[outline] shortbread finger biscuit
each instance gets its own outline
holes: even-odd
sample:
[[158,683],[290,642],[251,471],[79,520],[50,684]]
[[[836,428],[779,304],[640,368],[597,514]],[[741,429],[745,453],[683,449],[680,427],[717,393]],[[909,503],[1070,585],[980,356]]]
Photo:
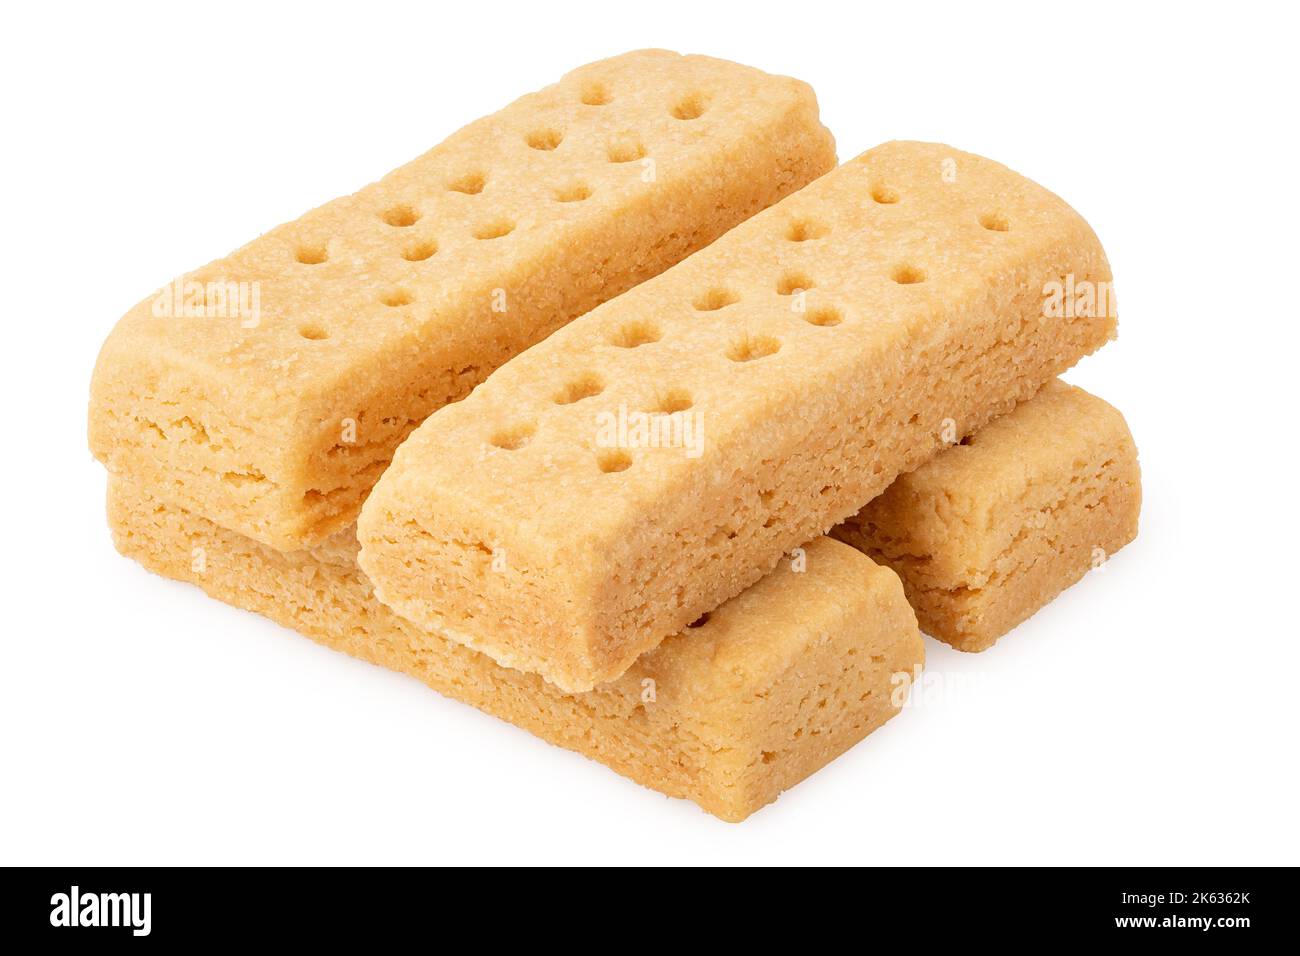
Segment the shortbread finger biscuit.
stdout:
[[175,503],[278,548],[300,548],[354,522],[361,502],[405,435],[436,408],[462,397],[494,368],[579,314],[664,269],[835,165],[833,139],[820,123],[814,94],[805,84],[720,60],[644,50],[594,63],[476,123],[371,186],[308,213],[146,299],[121,320],[102,350],[92,385],[89,443],[110,471],[146,484]]
[[859,741],[897,712],[923,659],[922,640],[896,575],[847,546],[823,537],[807,546],[801,573],[789,562],[694,627],[664,642],[615,682],[583,694],[565,694],[536,675],[502,668],[484,655],[420,629],[379,604],[355,563],[355,535],[344,531],[316,549],[288,553],[271,549],[115,480],[110,483],[109,512],[117,548],[155,572],[197,584],[217,599],[263,614],[330,647],[416,677],[438,691],[522,727],[548,741],[590,757],[648,787],[693,801],[725,821],[740,821]]
[[[478,648],[505,665],[540,672],[566,690],[584,690],[616,676],[661,639],[758,580],[786,551],[826,531],[939,450],[948,422],[967,432],[1007,409],[1114,335],[1115,319],[1095,293],[1108,291],[1111,271],[1089,226],[1058,197],[996,163],[940,145],[894,142],[870,151],[750,220],[668,272],[600,307],[500,369],[465,401],[438,411],[402,446],[362,512],[360,562],[382,600],[407,618]],[[1070,291],[1058,309],[1053,294],[1063,281]]]
[[1140,474],[1135,444],[1124,418],[1114,407],[1080,389],[1055,380],[1030,400],[896,481],[881,495],[831,533],[898,571],[923,631],[963,651],[983,651],[1137,536],[1141,498]]

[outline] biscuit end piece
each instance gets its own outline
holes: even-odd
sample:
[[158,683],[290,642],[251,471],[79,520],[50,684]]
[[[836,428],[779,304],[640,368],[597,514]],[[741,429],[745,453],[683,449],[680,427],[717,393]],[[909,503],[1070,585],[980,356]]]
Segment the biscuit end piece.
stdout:
[[988,648],[1136,537],[1141,503],[1140,472],[1136,447],[1123,415],[1100,398],[1057,380],[1048,384],[1037,395],[908,475],[901,476],[887,491],[831,533],[898,572],[924,631],[960,650],[978,652]]

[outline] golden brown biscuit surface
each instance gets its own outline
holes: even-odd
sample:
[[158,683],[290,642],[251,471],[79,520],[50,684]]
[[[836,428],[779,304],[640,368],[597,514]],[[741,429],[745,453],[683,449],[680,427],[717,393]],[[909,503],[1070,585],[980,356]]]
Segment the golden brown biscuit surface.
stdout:
[[89,444],[110,471],[145,484],[175,503],[276,547],[293,549],[317,542],[354,521],[362,500],[402,439],[434,409],[462,397],[494,368],[574,317],[660,271],[835,165],[833,139],[818,120],[815,96],[805,84],[724,61],[651,50],[590,64],[456,133],[434,149],[353,195],[335,200],[259,238],[143,301],[120,321],[103,347],[92,383]]
[[501,667],[482,654],[414,626],[380,604],[355,564],[356,536],[343,531],[311,551],[277,551],[167,503],[127,483],[111,479],[108,515],[118,549],[156,573],[197,584],[215,598],[265,615],[325,645],[418,678],[436,690],[524,728],[550,742],[584,754],[652,789],[691,800],[723,820],[740,821],[830,761],[896,714],[924,657],[921,637],[896,575],[848,546],[823,537],[807,546],[801,573],[789,561],[699,624],[662,643],[614,682],[580,694],[566,694],[540,677]]
[[964,651],[982,651],[1136,537],[1141,500],[1140,476],[1136,447],[1122,415],[1109,404],[1079,388],[1054,380],[1028,401],[892,484],[887,491],[831,533],[898,571],[924,631]]
[[[676,267],[603,305],[501,368],[464,401],[437,411],[401,448],[361,514],[361,563],[383,601],[406,617],[483,651],[505,665],[542,673],[563,688],[580,691],[617,676],[657,642],[755,582],[788,550],[826,531],[939,450],[947,422],[965,433],[1004,412],[1114,335],[1115,319],[1104,300],[1052,310],[1050,288],[1108,290],[1111,276],[1102,248],[1086,223],[1058,197],[996,163],[937,144],[891,143],[871,150],[740,226]],[[666,439],[643,425],[675,417],[683,425]]]

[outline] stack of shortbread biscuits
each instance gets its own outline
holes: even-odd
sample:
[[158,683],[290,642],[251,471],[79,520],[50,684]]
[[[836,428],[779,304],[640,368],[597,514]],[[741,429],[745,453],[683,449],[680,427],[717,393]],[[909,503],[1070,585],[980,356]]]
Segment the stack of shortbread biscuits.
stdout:
[[476,123],[360,192],[325,205],[171,284],[126,314],[104,344],[91,387],[90,446],[109,471],[109,520],[118,549],[161,575],[194,582],[219,600],[261,613],[324,644],[393,669],[731,822],[746,818],[900,712],[924,658],[921,630],[964,650],[983,650],[1135,536],[1141,494],[1134,441],[1114,408],[1055,377],[1116,334],[1109,264],[1091,228],[1058,197],[994,162],[938,144],[886,143],[835,169],[834,145],[807,85],[716,59],[645,50],[592,64]]

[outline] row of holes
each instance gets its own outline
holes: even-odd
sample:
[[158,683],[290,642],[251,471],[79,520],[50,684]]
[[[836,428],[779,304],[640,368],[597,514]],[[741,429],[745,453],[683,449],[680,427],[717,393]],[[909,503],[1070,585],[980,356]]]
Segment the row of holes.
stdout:
[[[616,328],[609,340],[610,344],[622,348],[634,348],[657,342],[663,337],[658,327],[646,321],[635,321]],[[739,302],[741,296],[728,289],[715,287],[707,291],[692,303],[696,311],[717,311]],[[762,338],[753,340],[746,347],[734,346],[727,354],[735,361],[747,361],[773,354],[780,346],[775,340]],[[776,293],[786,296],[808,291],[816,285],[804,272],[788,272],[776,284]],[[818,306],[803,313],[803,319],[814,326],[829,327],[838,325],[844,320],[841,310],[832,306]],[[894,269],[890,277],[894,282],[904,285],[918,284],[926,280],[924,271],[914,266],[903,265]]]
[[[639,136],[631,133],[624,133],[614,137],[607,143],[606,155],[609,162],[618,164],[630,162],[643,158],[647,153],[644,145]],[[540,151],[554,151],[563,140],[563,133],[553,128],[542,128],[526,134],[525,141],[530,148]]]
[[[1004,232],[1009,231],[1010,225],[1008,217],[1001,213],[993,212],[980,215],[978,220],[982,227],[989,231]],[[895,204],[899,202],[901,197],[897,191],[887,186],[877,185],[872,188],[871,195],[873,201],[879,204]],[[807,238],[818,238],[818,236],[811,236]]]
[[[830,228],[823,223],[812,220],[801,219],[790,223],[786,232],[787,241],[800,242],[822,239],[831,233]],[[415,225],[421,218],[421,212],[410,205],[400,204],[384,211],[381,216],[384,222],[396,228],[405,228]],[[557,189],[554,194],[555,201],[564,202],[582,201],[590,197],[591,191],[585,184],[577,183]],[[978,217],[979,224],[988,231],[1009,232],[1010,222],[1003,213],[984,213]],[[878,188],[872,192],[877,202],[892,203],[898,201],[897,194],[892,191],[883,192]],[[613,160],[617,162],[626,162],[644,155],[643,148],[637,145],[630,148],[627,157]],[[480,235],[476,232],[476,238],[494,238],[494,235]]]
[[[499,238],[509,234],[516,227],[510,220],[498,219],[479,226],[472,233],[475,239],[483,240]],[[294,255],[298,263],[308,265],[324,264],[329,259],[328,248],[322,244],[300,245]],[[557,202],[567,203],[584,201],[592,196],[591,188],[581,183],[575,183],[555,189],[553,196]],[[412,262],[427,260],[438,251],[437,243],[431,240],[422,240],[405,247],[401,253],[402,258]],[[421,218],[419,213],[407,205],[390,208],[385,214],[385,221],[394,226],[401,227],[413,225]]]
[[[616,164],[631,162],[645,157],[647,152],[642,140],[637,134],[630,132],[616,134],[606,143],[606,155],[609,161]],[[541,151],[554,151],[562,142],[564,137],[561,131],[550,127],[534,130],[525,136],[525,141],[529,147]],[[481,192],[481,185],[473,193]],[[470,192],[461,188],[461,192]]]
[[[634,348],[659,341],[663,335],[656,325],[643,321],[635,321],[617,328],[609,339],[610,344],[623,348]],[[694,301],[692,306],[699,311],[717,311],[739,302],[741,297],[727,288],[712,288]],[[734,346],[728,353],[728,357],[740,363],[773,354],[780,346],[774,339],[756,339],[744,347]],[[804,320],[814,326],[829,327],[839,325],[843,319],[842,311],[832,306],[818,306],[803,313]],[[784,274],[775,288],[779,295],[792,295],[812,289],[815,283],[805,273],[792,272]],[[397,308],[412,304],[415,296],[407,290],[398,288],[382,293],[378,300],[386,306]],[[913,266],[900,266],[890,275],[894,282],[906,285],[924,282],[925,272]],[[437,250],[433,243],[426,243],[404,252],[404,257],[412,260],[430,257]],[[315,326],[305,326],[299,329],[303,337],[316,340],[327,338],[329,334]],[[590,392],[568,400],[570,402],[599,393]]]
[[[696,119],[703,115],[708,105],[706,97],[698,93],[691,93],[677,100],[670,109],[670,115],[679,120],[687,121]],[[592,106],[604,106],[612,102],[613,98],[607,87],[599,83],[589,83],[583,87],[580,97],[581,104]]]
[[[791,222],[787,227],[785,238],[792,242],[802,242],[821,239],[829,235],[831,231],[829,226],[815,220],[802,219]],[[977,217],[979,224],[986,230],[996,232],[1007,232],[1011,228],[1009,218],[1000,212],[983,213]],[[898,201],[897,194],[889,190],[884,194],[893,198],[881,198],[880,189],[872,191],[876,202],[893,203]]]
[[[505,450],[516,450],[524,446],[535,433],[536,427],[532,422],[496,432],[491,438],[491,442],[495,447]],[[620,449],[603,449],[597,452],[597,465],[603,473],[615,473],[627,470],[632,465],[632,458],[627,451]]]
[[[601,394],[605,388],[605,383],[599,375],[589,372],[576,377],[551,397],[556,405],[570,405]],[[671,389],[658,398],[654,407],[650,410],[650,414],[673,414],[688,410],[693,406],[693,399],[689,392],[681,389]]]
[[[729,289],[714,287],[699,297],[692,304],[697,311],[716,311],[740,302],[740,296]],[[796,271],[784,273],[776,284],[775,291],[781,296],[790,296],[815,289],[815,282],[807,273]],[[889,277],[898,284],[916,284],[925,281],[925,272],[914,266],[905,265],[894,268]]]
[[[610,344],[624,348],[634,348],[659,341],[662,335],[659,329],[650,323],[638,321],[621,326],[610,338]],[[694,301],[693,306],[697,311],[717,311],[740,301],[740,296],[726,289],[713,288]],[[803,313],[804,320],[815,326],[828,327],[840,324],[843,318],[839,308],[820,306]],[[788,273],[777,283],[777,292],[782,295],[791,295],[811,289],[815,283],[802,273]],[[380,295],[379,301],[387,307],[402,307],[414,303],[414,295],[405,289],[392,289]],[[912,284],[924,281],[924,273],[915,267],[903,266],[893,271],[892,278],[900,284]],[[732,357],[737,361],[745,361],[773,353],[763,352],[746,358]],[[327,338],[325,334],[309,335],[303,332],[304,337],[316,339]],[[430,248],[427,254],[417,258],[428,258],[436,249]]]

